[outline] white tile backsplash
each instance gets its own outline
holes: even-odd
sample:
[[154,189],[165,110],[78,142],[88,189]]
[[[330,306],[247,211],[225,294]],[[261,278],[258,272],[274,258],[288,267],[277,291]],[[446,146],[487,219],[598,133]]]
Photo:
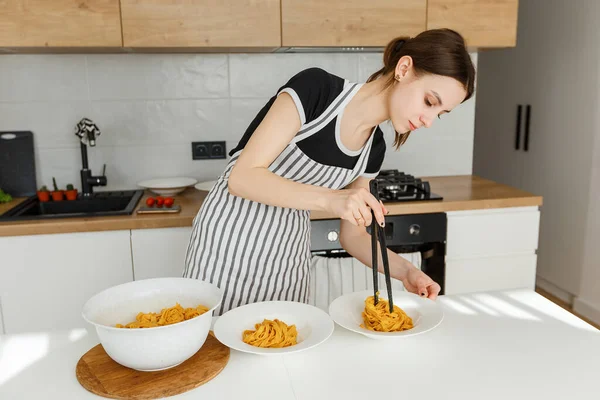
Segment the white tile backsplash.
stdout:
[[[61,186],[72,183],[80,187],[81,158],[78,141],[74,134],[74,127],[81,118],[88,117],[98,125],[102,133],[96,147],[88,149],[89,163],[94,175],[99,174],[105,162],[108,185],[103,190],[135,188],[137,182],[150,178],[172,176],[188,176],[201,180],[213,180],[223,171],[227,160],[191,160],[191,141],[226,140],[228,153],[235,146],[252,120],[276,90],[300,70],[312,66],[318,66],[351,81],[363,82],[382,65],[382,54],[373,53],[344,54],[182,54],[0,55],[0,130],[31,130],[34,134],[38,186],[51,184],[54,175]],[[399,152],[392,149],[393,133],[384,126],[388,148],[384,167],[400,169],[415,175],[471,174],[475,101],[471,99],[428,129],[415,132]]]
[[227,55],[169,54],[118,54],[114,55],[87,55],[87,65],[91,100],[128,99],[187,99],[210,98],[225,98],[229,97]]
[[0,102],[54,101],[69,100],[89,100],[89,94],[86,76],[85,55],[0,55]]
[[[85,100],[80,101],[28,102],[18,102],[14,103],[0,102],[0,130],[31,130],[34,134],[34,143],[36,148],[72,148],[79,147],[79,142],[75,134],[75,124],[83,118],[90,115],[92,108],[92,102]],[[0,65],[2,60],[0,56]]]
[[364,82],[374,73],[383,67],[383,55],[380,53],[366,53],[358,55],[358,73],[357,80],[360,82]]
[[257,114],[271,98],[231,98],[231,131],[226,137],[232,141],[238,141],[243,135],[246,130]]
[[94,102],[92,111],[89,118],[96,121],[102,133],[101,137],[98,141],[99,146],[178,144],[188,144],[193,141],[202,140],[223,140],[223,133],[230,131],[230,99],[201,99],[195,100],[104,101]]
[[329,72],[352,81],[356,81],[358,77],[358,59],[356,54],[343,53],[339,54],[270,54],[266,55],[260,54],[230,54],[230,71],[231,97],[270,97],[276,94],[277,89],[285,84],[290,78],[303,69],[310,67],[321,67]]

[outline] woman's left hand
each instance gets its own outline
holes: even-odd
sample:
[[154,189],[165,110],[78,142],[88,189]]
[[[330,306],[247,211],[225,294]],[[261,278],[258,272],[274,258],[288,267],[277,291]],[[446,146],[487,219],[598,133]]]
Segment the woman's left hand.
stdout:
[[434,281],[427,275],[416,267],[411,266],[408,271],[404,280],[403,279],[403,284],[407,291],[414,293],[422,297],[426,297],[430,299],[435,300],[441,289],[440,285]]

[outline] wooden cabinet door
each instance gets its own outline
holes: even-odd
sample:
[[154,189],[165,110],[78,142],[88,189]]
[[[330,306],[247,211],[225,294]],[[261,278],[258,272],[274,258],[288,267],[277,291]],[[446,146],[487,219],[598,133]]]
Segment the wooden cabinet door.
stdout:
[[122,40],[119,7],[119,0],[15,0],[0,1],[0,47],[122,47]]
[[451,28],[461,33],[465,38],[469,47],[516,47],[518,8],[518,0],[428,0],[427,13],[427,29],[442,28]]
[[281,0],[282,22],[282,46],[385,46],[393,37],[405,35],[413,36],[424,30],[426,26],[426,12],[427,0],[372,0],[368,2],[363,0]]
[[124,47],[183,47],[199,48],[222,47],[279,47],[281,43],[280,14],[280,0],[223,0],[219,1],[209,0],[121,0]]

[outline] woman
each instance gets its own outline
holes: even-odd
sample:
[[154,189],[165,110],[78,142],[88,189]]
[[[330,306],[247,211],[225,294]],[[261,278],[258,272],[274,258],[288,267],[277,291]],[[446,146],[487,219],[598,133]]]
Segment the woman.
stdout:
[[[310,210],[326,211],[341,219],[340,241],[346,251],[366,265],[371,266],[371,242],[365,227],[371,224],[371,210],[382,227],[387,209],[369,193],[369,181],[379,173],[385,154],[385,142],[378,124],[390,120],[396,133],[395,148],[400,147],[412,131],[422,127],[430,127],[434,119],[451,110],[472,96],[474,88],[475,70],[462,37],[451,29],[428,30],[413,38],[398,38],[390,42],[384,51],[384,67],[375,73],[363,84],[352,83],[318,68],[309,68],[292,77],[269,101],[252,122],[236,148],[232,150],[230,162],[208,195],[193,223],[193,231],[187,253],[184,277],[206,280],[224,289],[223,301],[215,315],[220,315],[228,310],[250,302],[277,300],[308,301],[310,250]],[[402,257],[388,250],[391,276],[402,281],[406,290],[434,300],[440,291],[439,285]]]

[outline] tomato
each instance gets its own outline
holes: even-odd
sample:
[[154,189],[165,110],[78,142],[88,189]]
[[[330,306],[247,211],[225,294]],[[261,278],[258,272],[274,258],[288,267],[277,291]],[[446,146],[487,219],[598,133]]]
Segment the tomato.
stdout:
[[150,197],[146,200],[146,204],[148,207],[152,207],[154,205],[155,201],[156,200],[152,197]]
[[157,207],[162,207],[164,203],[164,198],[161,196],[157,196],[156,199],[156,203]]
[[171,208],[172,207],[174,203],[174,199],[170,197],[166,197],[164,200],[164,204],[167,208]]

